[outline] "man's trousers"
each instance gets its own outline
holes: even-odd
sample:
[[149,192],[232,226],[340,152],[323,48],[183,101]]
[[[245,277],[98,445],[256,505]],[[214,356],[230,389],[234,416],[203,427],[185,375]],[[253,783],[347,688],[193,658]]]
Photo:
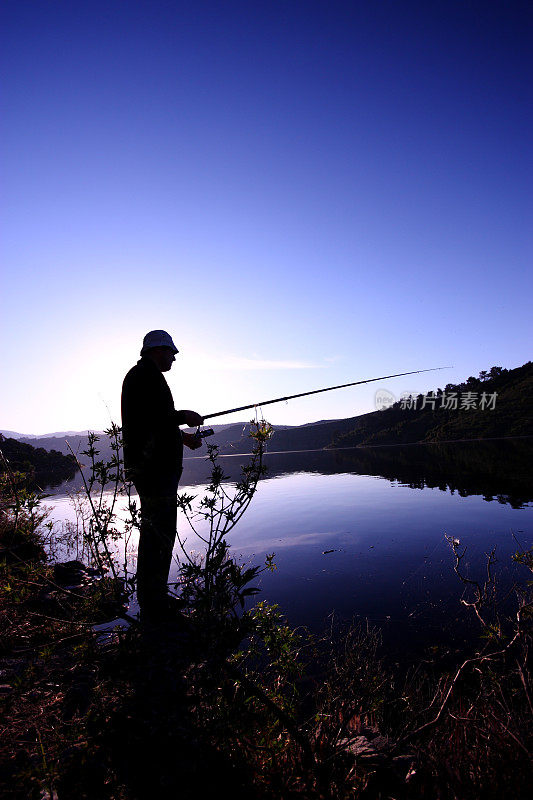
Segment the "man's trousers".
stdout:
[[156,493],[153,487],[137,486],[139,494],[141,517],[137,564],[137,597],[142,616],[155,619],[166,614],[168,607],[167,592],[168,578],[176,535],[177,509],[176,500],[177,480],[169,485],[166,481],[163,493]]

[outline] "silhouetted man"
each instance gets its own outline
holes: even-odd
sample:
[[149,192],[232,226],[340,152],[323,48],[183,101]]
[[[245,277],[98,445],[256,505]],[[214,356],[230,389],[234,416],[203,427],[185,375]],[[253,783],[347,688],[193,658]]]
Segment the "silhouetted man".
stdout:
[[177,507],[176,502],[177,489],[182,470],[183,444],[195,450],[203,443],[200,437],[180,431],[178,425],[198,426],[204,419],[194,411],[175,410],[172,395],[163,374],[171,369],[177,350],[169,334],[162,330],[150,331],[144,338],[141,358],[125,377],[122,388],[122,421],[125,476],[135,484],[140,499],[141,519],[137,569],[137,593],[142,619],[151,622],[166,618],[169,608],[167,584],[176,532]]

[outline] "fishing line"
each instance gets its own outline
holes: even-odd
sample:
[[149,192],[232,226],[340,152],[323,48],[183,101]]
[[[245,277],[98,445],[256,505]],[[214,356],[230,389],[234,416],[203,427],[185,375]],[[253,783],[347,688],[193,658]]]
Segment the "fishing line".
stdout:
[[421,564],[413,571],[411,573],[406,579],[402,581],[402,585],[406,585],[411,579],[415,575],[422,569],[422,567],[426,566],[428,562],[433,556],[438,547],[443,543],[439,540],[429,555],[424,557]]

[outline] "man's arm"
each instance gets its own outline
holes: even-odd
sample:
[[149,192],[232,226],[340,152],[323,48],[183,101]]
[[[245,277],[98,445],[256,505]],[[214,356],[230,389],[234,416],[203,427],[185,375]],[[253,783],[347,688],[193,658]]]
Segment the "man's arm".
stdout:
[[203,424],[204,418],[196,412],[188,410],[180,410],[175,412],[176,414],[176,421],[178,425],[186,425],[189,427],[196,427]]

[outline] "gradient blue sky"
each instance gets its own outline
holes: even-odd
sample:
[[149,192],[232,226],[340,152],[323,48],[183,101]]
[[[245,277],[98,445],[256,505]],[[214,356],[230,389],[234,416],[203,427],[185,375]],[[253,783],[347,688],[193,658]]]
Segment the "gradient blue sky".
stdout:
[[207,413],[244,403],[383,374],[453,364],[452,370],[331,393],[270,408],[272,422],[291,424],[373,411],[375,389],[386,386],[395,393],[435,388],[495,365],[513,367],[531,359],[532,239],[531,79],[532,11],[530,2],[373,0],[346,2],[299,0],[181,2],[4,0],[2,60],[3,178],[2,379],[0,427],[30,433],[103,427],[118,416],[123,374],[136,361],[143,333],[154,328],[168,328],[182,352],[168,377],[177,405]]

